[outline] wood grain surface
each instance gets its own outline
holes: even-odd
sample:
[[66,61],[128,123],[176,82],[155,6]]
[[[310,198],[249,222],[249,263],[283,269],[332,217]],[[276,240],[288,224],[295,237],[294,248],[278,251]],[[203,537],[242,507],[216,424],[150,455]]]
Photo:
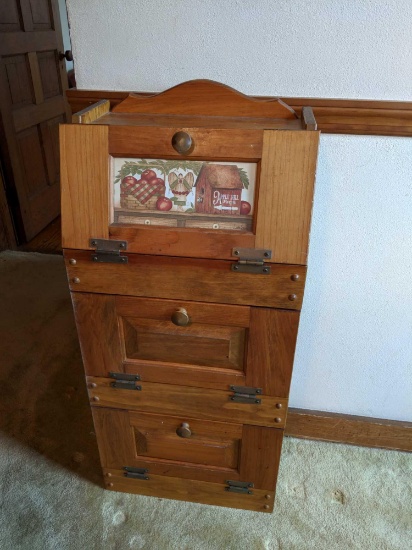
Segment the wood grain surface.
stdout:
[[104,469],[105,483],[106,488],[110,490],[178,500],[242,509],[270,513],[273,509],[275,492],[253,488],[253,495],[226,492],[225,485],[161,475],[151,475],[149,480],[138,480],[126,478],[123,471],[112,469]]
[[[260,404],[250,403],[240,403],[231,401],[232,392],[185,386],[147,382],[138,382],[142,387],[142,391],[123,389],[117,389],[112,387],[113,380],[108,378],[87,377],[90,401],[93,406],[102,407],[114,407],[120,409],[132,409],[152,413],[170,415],[183,414],[193,418],[238,423],[277,428],[283,428],[285,423],[287,404],[287,398],[262,395]],[[275,405],[281,405],[280,409]]]
[[[267,275],[233,272],[230,268],[230,262],[217,260],[213,261],[196,259],[130,254],[128,264],[99,263],[91,261],[90,251],[66,250],[64,254],[71,291],[142,296],[172,299],[187,299],[189,294],[193,301],[280,308],[295,310],[300,310],[302,302],[306,270],[305,266],[298,266],[279,264],[271,264],[271,274]],[[76,265],[71,265],[70,259],[76,260]],[[293,280],[294,275],[298,275],[299,279]]]
[[61,177],[62,247],[88,249],[90,238],[108,238],[109,200],[108,130],[106,126],[82,125],[60,125]]
[[412,452],[412,422],[406,422],[326,412],[291,408],[289,411],[284,435],[300,438],[334,442],[361,446],[382,448]]
[[288,131],[265,131],[260,178],[259,195],[263,199],[258,201],[255,248],[268,248],[272,250],[272,262],[299,264],[307,264],[307,258],[315,176],[319,136],[319,132],[311,131],[292,132]]
[[109,100],[101,100],[80,111],[73,114],[72,117],[72,123],[76,123],[87,124],[94,122],[105,114],[109,112],[110,108],[110,104]]
[[[412,136],[412,102],[402,101],[341,99],[282,97],[282,100],[300,115],[303,106],[312,106],[319,130],[324,133],[341,134],[402,136]],[[83,90],[71,89],[66,92],[72,111],[75,112],[101,99],[109,99],[112,108],[128,97],[129,92],[96,90]],[[152,92],[136,92],[142,97],[153,96]],[[274,97],[256,97],[256,99],[275,99]]]
[[207,116],[255,116],[293,119],[297,117],[292,109],[277,98],[266,100],[255,99],[243,94],[228,86],[214,81],[198,79],[185,82],[160,93],[148,96],[130,95],[122,104],[115,107],[113,112],[122,113],[187,114]]

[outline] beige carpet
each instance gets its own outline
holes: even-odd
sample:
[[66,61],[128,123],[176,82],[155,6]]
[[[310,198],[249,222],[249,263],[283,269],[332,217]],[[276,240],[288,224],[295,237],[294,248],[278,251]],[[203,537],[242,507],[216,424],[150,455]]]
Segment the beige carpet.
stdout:
[[1,435],[0,458],[1,484],[0,550],[61,550],[121,550],[125,549],[162,550],[298,550],[312,549],[407,550],[412,549],[412,454],[298,440],[286,438],[283,449],[275,511],[270,515],[109,492],[102,489],[99,462],[62,258],[58,256],[7,252],[0,254],[0,373]]

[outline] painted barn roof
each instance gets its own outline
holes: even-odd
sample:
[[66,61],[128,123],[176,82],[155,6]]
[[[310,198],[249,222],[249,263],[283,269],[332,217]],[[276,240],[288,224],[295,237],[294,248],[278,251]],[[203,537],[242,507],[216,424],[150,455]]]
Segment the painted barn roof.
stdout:
[[204,183],[205,181],[214,188],[223,188],[242,189],[243,185],[240,176],[239,171],[236,165],[205,164],[201,169],[195,184],[196,187],[200,182]]

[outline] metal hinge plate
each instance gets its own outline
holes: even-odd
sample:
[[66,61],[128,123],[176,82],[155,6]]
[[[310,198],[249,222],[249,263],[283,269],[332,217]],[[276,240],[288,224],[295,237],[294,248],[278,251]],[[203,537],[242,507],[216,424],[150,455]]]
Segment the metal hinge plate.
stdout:
[[122,389],[135,390],[141,391],[142,389],[141,385],[136,385],[136,381],[140,380],[140,376],[137,374],[128,374],[122,373],[110,372],[109,375],[110,377],[115,379],[115,381],[111,383],[111,387],[118,389]]
[[264,260],[271,259],[272,251],[267,249],[239,248],[232,248],[232,255],[238,258],[238,262],[231,264],[231,270],[242,273],[262,274],[267,275],[271,273],[271,269],[270,265],[264,263]]
[[139,468],[127,467],[123,467],[124,472],[124,476],[129,478],[145,480],[149,480],[148,471],[147,469]]
[[254,487],[254,484],[249,482],[227,480],[226,482],[229,486],[225,488],[226,491],[231,492],[245,494],[253,495],[253,491],[250,489]]
[[255,404],[261,404],[261,399],[256,396],[263,394],[261,388],[248,387],[238,386],[231,385],[230,388],[234,393],[230,398],[231,401],[242,403]]
[[97,249],[92,253],[91,258],[93,262],[108,263],[128,263],[128,257],[120,254],[121,251],[127,250],[127,241],[122,241],[106,239],[91,238],[89,243],[90,247]]

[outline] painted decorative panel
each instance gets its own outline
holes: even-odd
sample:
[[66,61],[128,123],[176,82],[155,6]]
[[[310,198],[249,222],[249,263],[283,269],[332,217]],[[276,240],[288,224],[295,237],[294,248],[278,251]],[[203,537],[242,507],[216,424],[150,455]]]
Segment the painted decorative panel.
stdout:
[[1,0],[0,5],[0,32],[14,32],[22,30],[22,21],[21,17],[20,8],[16,0]]
[[46,99],[62,94],[60,83],[58,63],[55,50],[50,51],[40,52],[37,55],[38,59],[43,92],[44,98]]
[[176,160],[121,158],[112,158],[113,203],[112,224],[142,224],[175,227],[192,227],[210,229],[252,231],[256,174],[256,163],[222,162],[210,162],[194,160]]

